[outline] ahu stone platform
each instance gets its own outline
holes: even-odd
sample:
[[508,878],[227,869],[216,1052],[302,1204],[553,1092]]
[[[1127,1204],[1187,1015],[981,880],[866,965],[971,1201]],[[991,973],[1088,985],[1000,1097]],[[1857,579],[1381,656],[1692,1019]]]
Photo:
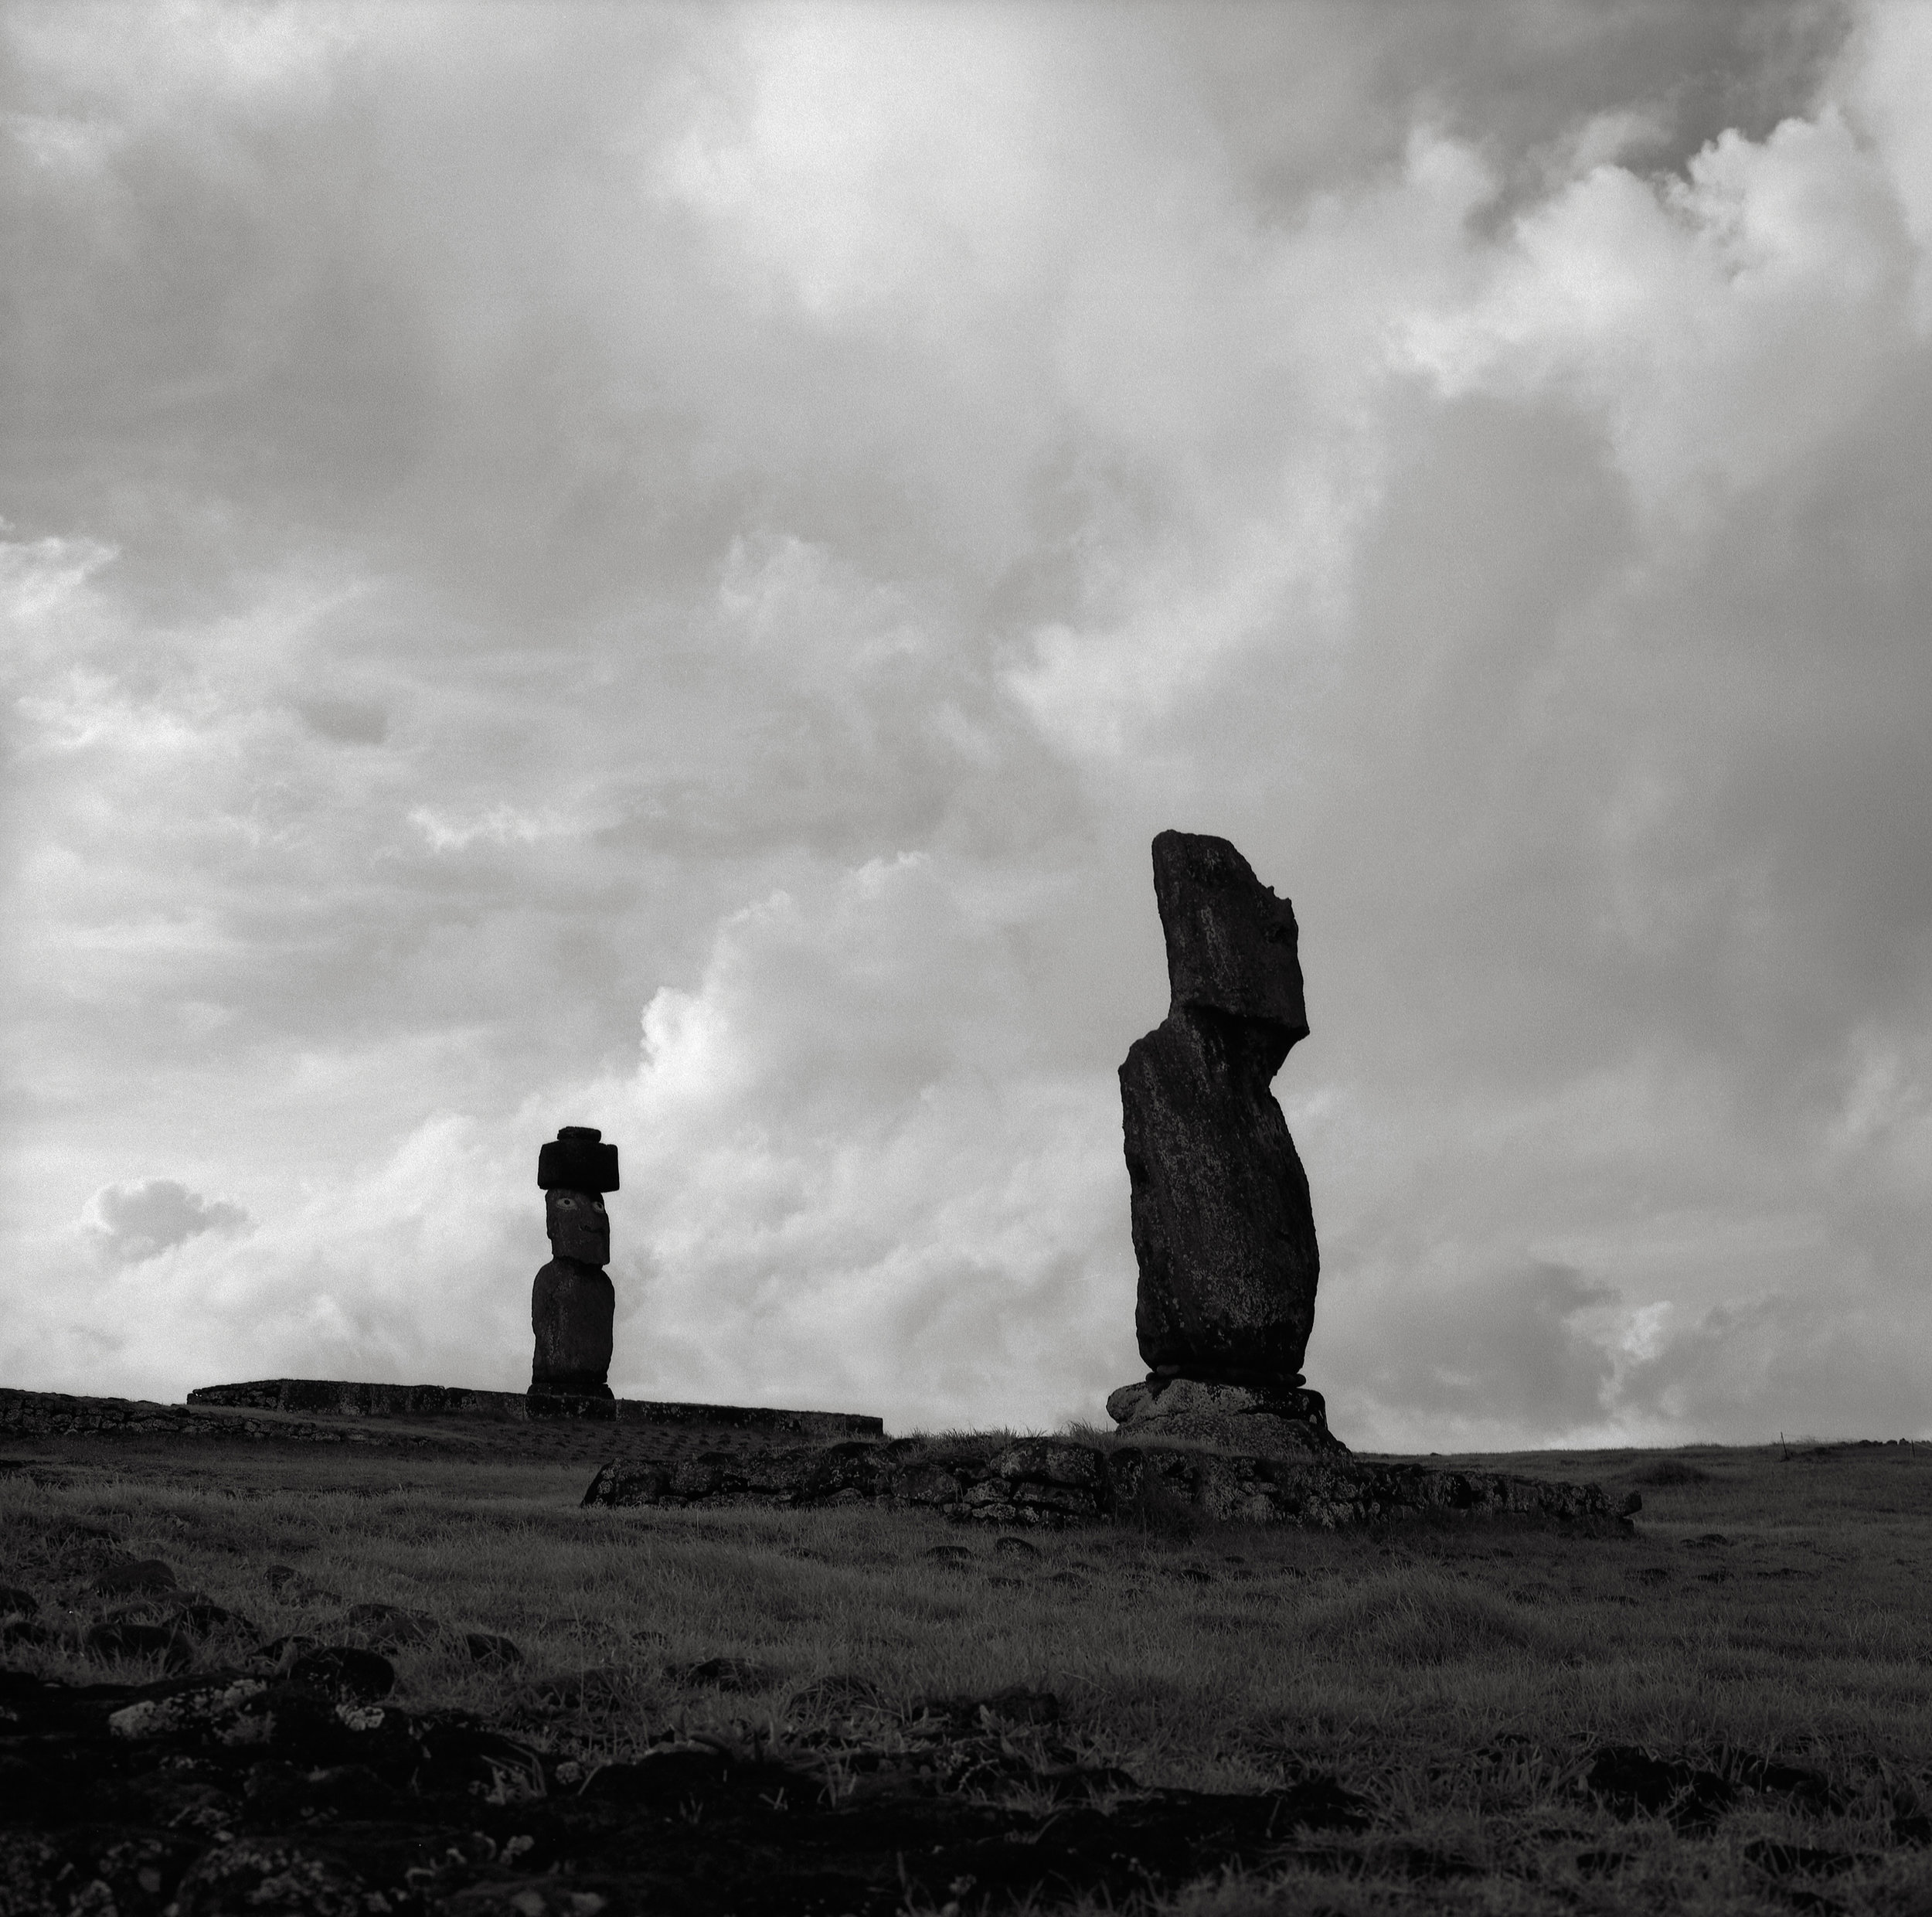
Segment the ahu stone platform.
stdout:
[[1262,1524],[1331,1531],[1382,1520],[1478,1518],[1532,1520],[1594,1535],[1628,1533],[1636,1499],[1615,1502],[1599,1486],[1325,1454],[1284,1458],[1233,1455],[1175,1443],[1094,1445],[1071,1439],[961,1435],[774,1449],[736,1459],[712,1452],[675,1462],[607,1462],[590,1484],[583,1503],[608,1507],[761,1505],[810,1508],[859,1504],[927,1510],[957,1522],[1054,1529],[1093,1522],[1187,1527],[1197,1522]]
[[1325,1531],[1388,1521],[1515,1519],[1594,1535],[1627,1531],[1637,1498],[1614,1501],[1598,1486],[1324,1451],[1264,1456],[1162,1435],[1091,1442],[1078,1435],[1016,1438],[1004,1432],[886,1439],[879,1418],[849,1414],[645,1401],[587,1400],[580,1415],[549,1399],[534,1418],[523,1394],[444,1387],[283,1379],[201,1388],[185,1405],[0,1389],[0,1432],[11,1442],[222,1440],[286,1446],[386,1447],[476,1463],[591,1466],[595,1474],[581,1500],[586,1506],[697,1507],[741,1505],[801,1508],[852,1506],[926,1512],[957,1522],[1026,1527],[1115,1523],[1185,1530],[1200,1522],[1275,1524]]
[[843,1442],[883,1442],[884,1427],[877,1417],[774,1408],[544,1396],[533,1407],[522,1393],[311,1379],[270,1379],[200,1388],[181,1405],[0,1388],[0,1435],[9,1441],[246,1442],[284,1446],[389,1449],[493,1463],[678,1465],[698,1456],[742,1459],[772,1450]]
[[672,1401],[641,1401],[557,1393],[537,1394],[426,1384],[406,1385],[323,1380],[281,1378],[199,1388],[187,1394],[189,1405],[346,1418],[463,1418],[519,1423],[570,1421],[736,1431],[821,1442],[884,1437],[883,1420],[862,1415]]
[[11,1439],[251,1439],[332,1444],[426,1442],[419,1436],[274,1416],[204,1411],[155,1401],[0,1388],[0,1432]]

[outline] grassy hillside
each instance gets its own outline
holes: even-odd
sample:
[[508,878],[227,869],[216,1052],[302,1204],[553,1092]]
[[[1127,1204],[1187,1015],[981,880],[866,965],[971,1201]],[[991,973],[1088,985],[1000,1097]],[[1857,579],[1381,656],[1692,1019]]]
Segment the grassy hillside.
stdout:
[[[1048,1723],[1060,1761],[1132,1787],[1260,1793],[1319,1776],[1365,1801],[1364,1827],[1290,1835],[1265,1863],[1156,1899],[1187,1910],[1932,1910],[1932,1446],[1815,1447],[1442,1459],[1641,1490],[1636,1537],[1584,1539],[1490,1521],[1333,1535],[1260,1529],[1078,1530],[1010,1537],[891,1513],[580,1510],[583,1466],[491,1455],[320,1455],[288,1447],[19,1441],[0,1476],[0,1578],[39,1607],[4,1655],[13,1669],[90,1680],[241,1667],[259,1640],[298,1636],[383,1647],[410,1708],[465,1708],[551,1756],[594,1769],[692,1741],[796,1759],[832,1790],[920,1738],[923,1703],[1051,1693],[1002,1733],[1014,1759],[951,1780],[961,1792],[1050,1806],[1026,1755]],[[172,1642],[129,1660],[86,1634],[104,1621],[162,1624]],[[141,1559],[165,1562],[172,1590],[103,1593],[102,1576]]]

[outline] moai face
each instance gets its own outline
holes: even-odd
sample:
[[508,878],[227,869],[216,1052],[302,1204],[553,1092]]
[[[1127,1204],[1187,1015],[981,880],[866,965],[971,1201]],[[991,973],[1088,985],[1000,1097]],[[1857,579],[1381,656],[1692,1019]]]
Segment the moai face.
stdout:
[[1225,839],[1168,831],[1153,840],[1155,894],[1167,944],[1171,986],[1175,1004],[1219,1011],[1279,1027],[1291,1047],[1308,1030],[1297,926],[1291,904],[1260,883],[1241,853]]
[[602,1268],[608,1263],[610,1255],[609,1221],[602,1197],[597,1193],[554,1187],[546,1192],[547,1232],[556,1256]]

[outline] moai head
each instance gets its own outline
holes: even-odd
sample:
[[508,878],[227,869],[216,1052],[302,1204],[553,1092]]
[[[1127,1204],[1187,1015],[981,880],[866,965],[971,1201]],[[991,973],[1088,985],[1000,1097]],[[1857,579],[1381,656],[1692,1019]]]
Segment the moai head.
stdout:
[[539,1152],[539,1185],[546,1191],[546,1227],[556,1255],[602,1268],[609,1262],[609,1222],[600,1193],[619,1189],[617,1146],[601,1142],[601,1132],[594,1127],[567,1126],[560,1130],[556,1141],[544,1145]]
[[602,1268],[610,1262],[609,1217],[600,1194],[556,1187],[546,1192],[546,1229],[556,1256]]
[[1166,943],[1173,1004],[1216,1010],[1279,1027],[1290,1046],[1308,1033],[1303,982],[1298,961],[1298,931],[1291,904],[1260,884],[1242,854],[1225,839],[1169,830],[1158,835],[1152,845],[1155,887]]

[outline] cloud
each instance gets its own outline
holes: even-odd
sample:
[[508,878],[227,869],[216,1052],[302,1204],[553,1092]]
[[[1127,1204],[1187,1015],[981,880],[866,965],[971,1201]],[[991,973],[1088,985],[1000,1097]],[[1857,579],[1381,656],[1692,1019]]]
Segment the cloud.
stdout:
[[311,698],[299,703],[298,709],[310,726],[324,737],[348,744],[380,745],[387,739],[389,727],[387,716],[380,706],[372,702]]
[[1620,1297],[1614,1289],[1558,1264],[1538,1263],[1514,1270],[1480,1269],[1453,1283],[1410,1287],[1413,1318],[1395,1337],[1359,1308],[1349,1315],[1342,1340],[1325,1340],[1325,1350],[1349,1382],[1345,1401],[1331,1408],[1348,1427],[1369,1425],[1391,1443],[1442,1449],[1485,1449],[1527,1428],[1542,1431],[1554,1442],[1584,1441],[1617,1422],[1619,1377]]
[[157,1391],[267,1369],[519,1381],[538,1231],[529,1161],[559,1123],[598,1122],[621,1145],[620,1381],[650,1393],[852,1405],[906,1422],[1088,1415],[1135,1364],[1114,1065],[1165,1004],[1146,842],[1165,826],[1226,833],[1298,907],[1314,1029],[1277,1083],[1312,1178],[1325,1261],[1311,1370],[1351,1441],[1422,1446],[1855,1428],[1868,1413],[1932,1429],[1922,1330],[1932,1081],[1926,429],[1932,414],[1922,9],[1628,4],[1520,10],[498,8],[486,36],[448,9],[155,9],[130,40],[84,7],[13,10],[0,207],[17,279],[0,468],[12,812],[7,953],[21,1064],[5,1224],[19,1272],[73,1256],[82,1210],[158,1165],[250,1217],[9,1309],[8,1375]]
[[597,1106],[624,1150],[624,1245],[641,1231],[642,1255],[617,1253],[626,1338],[657,1394],[689,1378],[764,1396],[805,1375],[841,1403],[883,1405],[896,1422],[932,1425],[1078,1415],[1131,1371],[1131,1257],[1121,1255],[1125,1185],[1113,1088],[1062,1067],[1035,1042],[1020,940],[1033,902],[985,873],[951,870],[919,855],[866,865],[807,898],[775,893],[722,926],[696,990],[662,989],[645,1012],[642,1067]]
[[104,1258],[123,1265],[148,1261],[205,1233],[244,1231],[250,1221],[241,1207],[224,1200],[209,1200],[174,1180],[152,1178],[103,1188],[91,1200],[81,1228]]

